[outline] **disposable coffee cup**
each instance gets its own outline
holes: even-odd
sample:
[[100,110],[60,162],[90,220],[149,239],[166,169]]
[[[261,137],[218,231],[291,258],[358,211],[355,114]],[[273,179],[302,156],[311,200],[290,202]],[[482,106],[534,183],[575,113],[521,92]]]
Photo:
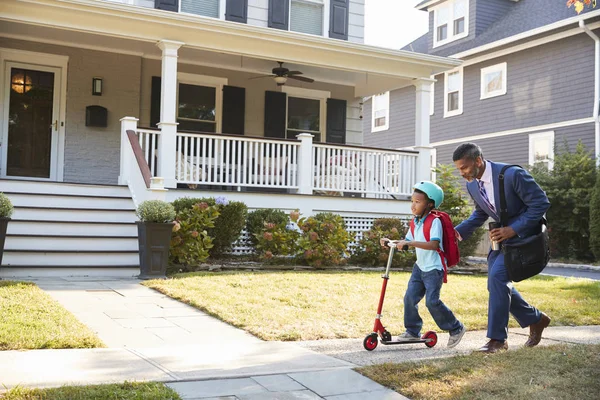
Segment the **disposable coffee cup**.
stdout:
[[[501,227],[501,224],[497,222],[490,222],[489,225],[489,231],[496,229]],[[496,251],[500,249],[500,245],[499,242],[495,241],[491,241],[491,246],[492,250]]]

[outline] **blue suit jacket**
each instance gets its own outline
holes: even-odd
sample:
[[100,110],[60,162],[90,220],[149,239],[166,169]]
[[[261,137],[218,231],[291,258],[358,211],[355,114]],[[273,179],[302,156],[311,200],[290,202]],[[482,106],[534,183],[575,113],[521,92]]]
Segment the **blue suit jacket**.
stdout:
[[[545,193],[534,180],[528,172],[521,168],[511,167],[506,170],[504,178],[506,200],[508,212],[508,225],[518,234],[506,242],[517,243],[527,237],[539,233],[541,229],[540,220],[551,205]],[[456,229],[464,240],[468,239],[476,229],[484,224],[486,220],[490,217],[499,222],[500,216],[491,211],[482,198],[479,190],[477,181],[473,180],[472,182],[467,182],[467,189],[475,204],[475,209],[469,218],[458,225]],[[508,165],[503,163],[495,163],[490,161],[494,191],[495,206],[499,214],[500,204],[499,181],[498,176],[503,166]]]

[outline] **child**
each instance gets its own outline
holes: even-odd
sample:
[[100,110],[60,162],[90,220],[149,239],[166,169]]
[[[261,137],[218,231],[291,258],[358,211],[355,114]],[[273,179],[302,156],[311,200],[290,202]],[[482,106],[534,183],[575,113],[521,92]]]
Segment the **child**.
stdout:
[[[455,317],[453,313],[440,299],[440,295],[444,274],[443,266],[440,255],[437,251],[442,246],[443,232],[439,218],[435,218],[431,224],[430,241],[426,241],[423,231],[423,222],[430,211],[440,206],[444,198],[443,190],[434,182],[422,181],[413,186],[414,190],[411,201],[411,210],[414,216],[414,236],[409,230],[404,240],[395,241],[397,248],[402,249],[405,245],[416,248],[417,260],[412,272],[404,298],[404,323],[406,330],[398,339],[403,340],[418,340],[423,323],[418,311],[418,304],[425,295],[426,305],[437,325],[443,330],[449,331],[450,335],[447,347],[451,348],[457,346],[466,332],[464,325]],[[380,242],[383,247],[390,239],[382,238]]]

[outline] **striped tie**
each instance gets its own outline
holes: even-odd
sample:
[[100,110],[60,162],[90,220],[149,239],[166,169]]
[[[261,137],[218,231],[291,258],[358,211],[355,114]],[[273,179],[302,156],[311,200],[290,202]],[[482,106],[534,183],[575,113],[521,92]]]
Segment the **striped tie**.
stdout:
[[478,184],[480,193],[483,199],[486,203],[489,208],[495,213],[496,213],[496,209],[495,208],[491,203],[487,194],[486,190],[484,186],[484,182],[480,180],[479,179]]

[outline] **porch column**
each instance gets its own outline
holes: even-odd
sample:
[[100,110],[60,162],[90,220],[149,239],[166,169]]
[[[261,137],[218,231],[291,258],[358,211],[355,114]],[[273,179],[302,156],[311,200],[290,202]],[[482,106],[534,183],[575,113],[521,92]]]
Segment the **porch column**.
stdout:
[[314,135],[306,133],[302,133],[296,136],[300,141],[300,147],[298,152],[297,173],[298,184],[299,186],[297,193],[300,194],[312,194],[313,190],[313,179],[312,156],[313,148],[312,144]]
[[118,180],[118,185],[128,185],[129,181],[129,175],[133,154],[127,133],[127,130],[132,130],[135,132],[137,129],[137,118],[127,116],[120,119],[121,123],[121,132],[120,155],[120,172]]
[[177,99],[176,95],[177,91],[177,66],[178,50],[184,43],[166,40],[162,40],[156,44],[162,51],[161,94],[160,122],[157,124],[161,131],[158,142],[158,159],[157,172],[158,176],[164,178],[164,186],[167,188],[176,188],[175,168],[176,160],[176,138],[177,128],[176,115]]
[[431,180],[432,175],[431,168],[431,158],[430,133],[430,106],[431,84],[435,80],[429,79],[419,79],[414,82],[416,89],[416,99],[415,142],[415,150],[419,151],[417,166],[417,175],[416,177],[418,181],[425,180]]

